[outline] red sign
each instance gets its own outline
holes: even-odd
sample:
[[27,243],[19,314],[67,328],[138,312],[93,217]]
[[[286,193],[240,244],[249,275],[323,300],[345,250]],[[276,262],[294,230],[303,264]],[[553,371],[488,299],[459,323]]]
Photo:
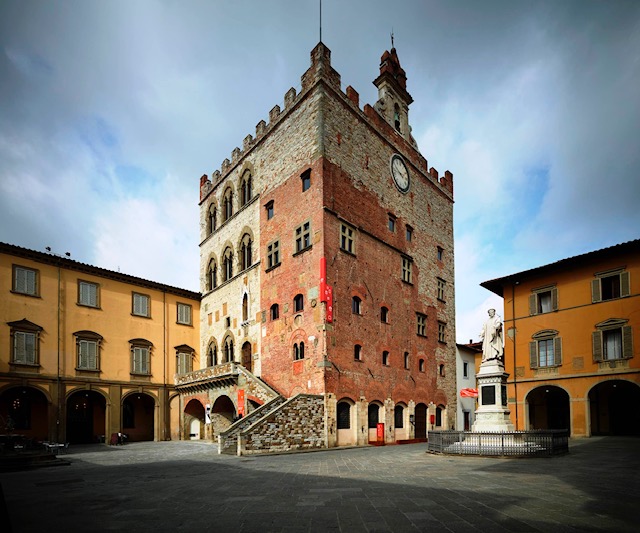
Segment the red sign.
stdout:
[[463,397],[470,397],[477,398],[478,396],[478,390],[476,389],[469,388],[465,388],[460,390],[460,396]]
[[245,393],[244,389],[240,389],[237,391],[238,403],[238,415],[240,416],[244,416],[245,414]]

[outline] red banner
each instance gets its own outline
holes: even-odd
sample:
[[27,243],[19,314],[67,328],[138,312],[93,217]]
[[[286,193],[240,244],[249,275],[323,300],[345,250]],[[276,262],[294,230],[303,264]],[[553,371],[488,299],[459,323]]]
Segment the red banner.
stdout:
[[245,393],[244,389],[238,389],[237,393],[238,401],[238,415],[240,416],[244,416],[245,414]]
[[460,396],[463,397],[470,397],[477,398],[478,396],[478,389],[465,388],[460,390]]
[[320,302],[326,302],[326,260],[323,256],[320,260]]

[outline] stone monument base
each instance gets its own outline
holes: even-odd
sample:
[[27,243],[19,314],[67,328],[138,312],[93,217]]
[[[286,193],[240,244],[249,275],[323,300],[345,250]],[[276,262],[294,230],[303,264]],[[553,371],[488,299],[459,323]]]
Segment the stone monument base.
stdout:
[[479,394],[479,406],[475,414],[475,421],[472,427],[472,432],[514,432],[514,427],[509,416],[510,412],[507,407],[506,382],[509,374],[505,372],[501,361],[497,360],[483,361],[476,377]]

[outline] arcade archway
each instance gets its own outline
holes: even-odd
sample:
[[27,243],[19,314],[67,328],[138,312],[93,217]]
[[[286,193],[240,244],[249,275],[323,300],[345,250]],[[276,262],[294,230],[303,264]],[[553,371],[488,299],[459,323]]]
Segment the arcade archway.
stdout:
[[591,389],[588,395],[589,399],[591,430],[591,435],[640,435],[640,388],[637,384],[622,380],[608,380],[598,384]]
[[415,439],[427,439],[427,405],[423,403],[420,403],[415,406]]
[[559,387],[555,386],[548,385],[538,387],[529,392],[527,396],[527,401],[529,416],[529,425],[528,429],[532,430],[541,429],[548,429],[550,430],[561,429],[571,430],[570,417],[570,401],[568,393]]
[[66,439],[69,443],[76,444],[83,444],[100,442],[106,434],[106,399],[99,393],[92,390],[80,390],[73,393],[68,397],[66,407]]
[[213,436],[217,436],[221,432],[227,429],[233,422],[236,416],[236,411],[235,406],[230,398],[223,394],[216,399],[211,409],[211,419],[213,430]]
[[122,404],[122,432],[126,434],[129,442],[144,441],[154,441],[155,421],[155,399],[146,393],[134,393],[125,397]]
[[205,410],[201,402],[195,399],[191,399],[184,408],[185,418],[184,416],[185,425],[186,439],[198,440],[204,437]]
[[49,403],[44,393],[36,388],[26,386],[24,387],[15,387],[4,391],[0,396],[0,421],[2,425],[0,432],[5,433],[14,432],[36,440],[48,440],[48,417]]

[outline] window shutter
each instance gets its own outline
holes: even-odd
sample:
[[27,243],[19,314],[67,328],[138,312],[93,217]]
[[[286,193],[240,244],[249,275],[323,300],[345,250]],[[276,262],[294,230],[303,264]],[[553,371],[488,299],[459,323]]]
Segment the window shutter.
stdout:
[[78,368],[86,368],[87,364],[86,360],[87,342],[82,340],[78,342]]
[[529,314],[534,316],[537,312],[537,294],[533,294],[529,296]]
[[603,359],[603,336],[601,331],[594,331],[592,334],[593,356],[594,362],[601,362]]
[[630,295],[630,272],[621,272],[620,277],[621,297],[625,297]]
[[97,342],[87,342],[87,368],[92,369],[97,369]]
[[538,368],[538,363],[537,342],[533,341],[529,343],[530,351],[530,366],[533,370],[534,369]]
[[15,270],[15,290],[22,293],[27,292],[26,273],[25,269],[17,268]]
[[555,357],[554,363],[557,367],[562,365],[562,345],[561,338],[559,337],[555,337],[554,340],[554,359]]
[[591,284],[592,292],[592,303],[600,302],[601,300],[600,279],[594,279],[596,280],[592,280]]
[[557,288],[553,288],[552,290],[551,288],[552,309],[553,311],[557,311],[558,309],[558,290]]
[[620,329],[622,329],[622,358],[629,358],[633,357],[632,326],[624,326]]
[[18,363],[22,363],[26,362],[26,334],[22,332],[14,332],[14,362]]

